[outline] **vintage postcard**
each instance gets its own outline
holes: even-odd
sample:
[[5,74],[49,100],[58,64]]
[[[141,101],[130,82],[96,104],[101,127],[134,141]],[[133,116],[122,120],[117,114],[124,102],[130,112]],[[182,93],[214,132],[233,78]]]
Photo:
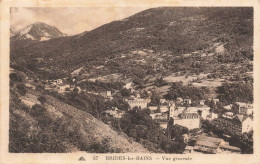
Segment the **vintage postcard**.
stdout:
[[116,163],[229,163],[256,164],[260,162],[259,151],[259,100],[259,30],[260,0],[182,1],[132,1],[100,0],[96,1],[24,0],[2,0],[0,4],[1,42],[1,90],[0,163]]

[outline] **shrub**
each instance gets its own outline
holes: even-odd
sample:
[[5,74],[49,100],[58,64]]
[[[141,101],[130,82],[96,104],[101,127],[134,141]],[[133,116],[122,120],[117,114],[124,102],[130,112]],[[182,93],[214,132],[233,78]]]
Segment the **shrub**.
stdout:
[[46,101],[46,98],[44,96],[40,96],[39,98],[38,96],[38,99],[42,105],[44,105]]
[[24,85],[22,84],[18,84],[16,88],[17,88],[18,93],[22,96],[25,96],[26,92],[27,92]]
[[46,107],[45,109],[42,105],[36,104],[32,106],[31,111],[31,115],[35,117],[39,117],[43,115],[46,111]]
[[16,73],[11,73],[9,76],[11,81],[20,82],[22,82],[22,79],[19,77],[18,77]]

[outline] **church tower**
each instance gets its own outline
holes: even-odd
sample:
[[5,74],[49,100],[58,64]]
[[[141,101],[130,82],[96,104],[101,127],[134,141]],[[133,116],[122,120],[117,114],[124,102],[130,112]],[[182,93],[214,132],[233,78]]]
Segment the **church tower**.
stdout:
[[169,108],[168,106],[169,110],[169,118],[167,119],[173,118],[174,114],[175,107],[175,103],[169,103]]

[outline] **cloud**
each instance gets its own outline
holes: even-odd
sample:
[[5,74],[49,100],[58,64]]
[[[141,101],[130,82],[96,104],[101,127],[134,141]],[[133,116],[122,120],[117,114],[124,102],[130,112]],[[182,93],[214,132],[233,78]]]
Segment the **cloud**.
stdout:
[[147,7],[97,7],[93,8],[79,7],[76,8],[72,7],[71,8],[67,7],[66,8],[62,7],[36,7],[32,8],[20,7],[18,8],[11,8],[11,27],[13,31],[18,31],[31,24],[37,22],[43,22],[50,25],[55,26],[61,31],[70,35],[78,34],[83,32],[92,30],[102,25],[113,21],[122,19],[132,15],[143,10],[147,9]]

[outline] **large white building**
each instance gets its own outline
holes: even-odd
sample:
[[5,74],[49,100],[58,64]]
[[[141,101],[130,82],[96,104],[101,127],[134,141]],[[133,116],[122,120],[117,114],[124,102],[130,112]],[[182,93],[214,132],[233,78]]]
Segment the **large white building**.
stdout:
[[173,109],[173,108],[169,110],[169,117],[174,119],[173,120],[174,123],[172,124],[176,125],[180,125],[186,127],[190,130],[193,129],[200,128],[200,116],[196,113],[191,113],[187,112],[187,110],[185,109],[181,111],[177,109]]
[[132,100],[127,100],[128,103],[130,107],[130,109],[133,109],[135,107],[140,107],[142,109],[147,108],[147,106],[148,100],[147,100],[140,98],[136,98]]

